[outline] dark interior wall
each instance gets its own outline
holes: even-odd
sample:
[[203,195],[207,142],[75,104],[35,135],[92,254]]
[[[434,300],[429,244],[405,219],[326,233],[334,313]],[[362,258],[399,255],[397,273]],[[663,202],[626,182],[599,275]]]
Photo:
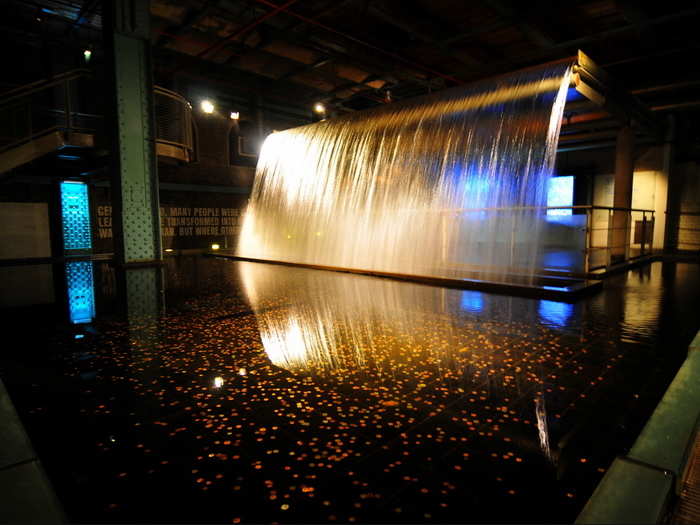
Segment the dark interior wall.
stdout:
[[213,185],[229,186],[249,190],[253,183],[255,161],[252,166],[239,163],[232,165],[230,161],[229,148],[230,134],[236,130],[236,123],[227,116],[219,115],[205,115],[195,110],[194,114],[196,151],[194,161],[189,163],[182,163],[160,158],[159,169],[160,182],[169,183]]
[[[27,22],[34,24],[39,30],[35,37],[30,38],[24,33],[12,31],[11,27],[0,33],[0,45],[2,49],[3,74],[0,74],[0,90],[22,85],[74,69],[87,66],[82,53],[87,46],[94,48],[91,64],[99,60],[99,35],[95,34],[93,39],[78,38],[58,41],[53,30],[43,24],[52,22],[37,14],[41,21],[35,19]],[[65,24],[58,24],[61,29],[65,32]]]
[[[574,175],[574,205],[589,205],[594,204],[594,189],[597,177],[612,175],[615,170],[615,148],[602,148],[568,152],[558,154],[555,169],[556,175]],[[634,171],[659,171],[663,169],[663,148],[659,146],[640,145],[635,150]]]

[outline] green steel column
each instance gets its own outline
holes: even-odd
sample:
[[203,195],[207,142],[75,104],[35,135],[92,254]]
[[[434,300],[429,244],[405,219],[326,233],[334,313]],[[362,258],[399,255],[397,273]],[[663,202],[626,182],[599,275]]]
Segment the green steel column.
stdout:
[[103,0],[103,25],[107,63],[107,74],[113,94],[113,106],[111,110],[112,149],[113,155],[111,188],[114,212],[113,219],[114,244],[119,292],[128,319],[136,319],[158,314],[162,307],[163,291],[158,185],[153,117],[153,88],[150,58],[150,0]]
[[158,192],[153,125],[153,91],[150,62],[150,16],[148,0],[104,0],[104,26],[115,106],[113,110],[114,156],[112,189],[115,212],[114,216],[115,252],[118,262],[123,265],[150,263],[157,263],[161,257]]

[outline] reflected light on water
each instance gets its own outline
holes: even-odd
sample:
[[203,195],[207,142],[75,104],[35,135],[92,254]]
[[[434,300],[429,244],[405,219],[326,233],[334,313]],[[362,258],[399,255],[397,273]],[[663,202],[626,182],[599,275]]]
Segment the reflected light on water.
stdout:
[[270,324],[267,331],[261,333],[261,338],[267,354],[273,364],[286,368],[293,368],[298,365],[302,364],[309,359],[308,351],[314,346],[312,342],[307,343],[297,320],[292,318],[285,323],[277,324]]
[[466,311],[475,312],[480,312],[483,308],[483,297],[481,292],[466,290],[462,292],[460,304],[462,310]]
[[543,323],[559,327],[565,327],[572,316],[574,307],[569,303],[544,300],[540,300],[538,309],[539,315]]
[[545,401],[543,396],[539,395],[535,398],[537,426],[541,449],[549,461],[553,460],[550,447]]

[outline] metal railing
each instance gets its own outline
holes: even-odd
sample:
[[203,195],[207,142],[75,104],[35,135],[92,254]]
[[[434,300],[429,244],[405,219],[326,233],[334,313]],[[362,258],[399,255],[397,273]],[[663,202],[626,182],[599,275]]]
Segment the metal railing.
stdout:
[[[573,274],[586,274],[597,271],[604,271],[618,264],[632,261],[653,254],[655,210],[586,205],[574,206],[530,207],[497,207],[444,210],[443,232],[451,231],[450,235],[470,235],[471,248],[498,255],[490,260],[498,260],[501,267],[516,272],[527,267],[543,270],[561,271]],[[443,253],[442,258],[461,266],[463,261],[469,261],[467,265],[481,266],[479,259],[473,253],[463,254],[453,254]],[[532,261],[532,243],[536,243],[542,248],[537,255],[538,260]],[[454,219],[468,222],[448,224]],[[476,220],[479,224],[478,228],[473,227]]]
[[[77,69],[50,78],[16,88],[0,95],[0,154],[51,133],[61,132],[69,144],[73,134],[79,133],[94,135],[103,133],[104,110],[110,103],[102,94],[89,70]],[[192,159],[194,147],[191,106],[185,98],[175,92],[156,86],[154,92],[155,129],[157,153],[187,161]]]
[[676,249],[681,252],[691,252],[700,253],[700,211],[683,211],[678,214],[678,227],[676,243]]
[[65,133],[69,136],[73,133],[94,133],[101,128],[102,116],[98,112],[99,101],[94,95],[91,76],[88,70],[74,70],[51,78],[16,88],[0,96],[0,153],[32,141],[42,136],[58,131]]
[[185,161],[193,160],[194,146],[192,112],[192,108],[189,102],[179,94],[156,85],[154,91],[154,106],[156,134],[156,138],[159,148],[157,148],[158,154],[175,157]]
[[594,206],[587,207],[587,242],[585,272],[608,268],[615,264],[626,262],[651,254],[653,250],[655,219],[655,210]]

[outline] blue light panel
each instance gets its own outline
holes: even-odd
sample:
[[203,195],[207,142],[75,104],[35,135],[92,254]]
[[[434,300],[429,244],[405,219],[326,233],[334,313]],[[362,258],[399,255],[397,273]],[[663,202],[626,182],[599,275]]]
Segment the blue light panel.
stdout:
[[64,250],[88,250],[92,248],[88,193],[87,185],[81,182],[66,181],[61,183],[61,197],[63,232]]
[[[548,182],[547,195],[547,206],[572,206],[573,202],[574,176],[558,176],[556,177],[551,177]],[[548,210],[546,215],[553,216],[572,215],[572,209],[560,209],[558,210]]]
[[478,312],[483,309],[483,297],[481,292],[464,290],[462,293],[460,302],[460,306],[463,311]]
[[68,299],[69,318],[72,323],[88,323],[92,321],[95,315],[94,283],[92,265],[92,261],[76,261],[66,263],[66,275]]
[[539,305],[538,312],[541,319],[545,324],[552,325],[559,327],[565,327],[573,313],[573,305],[568,303],[544,300],[540,300]]

